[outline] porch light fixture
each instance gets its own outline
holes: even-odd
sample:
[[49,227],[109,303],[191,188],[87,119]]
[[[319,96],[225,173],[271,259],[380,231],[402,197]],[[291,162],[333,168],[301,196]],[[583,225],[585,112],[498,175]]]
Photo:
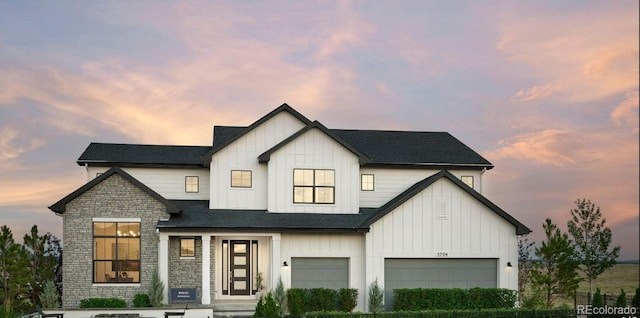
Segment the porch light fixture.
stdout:
[[288,265],[286,261],[283,262],[283,267],[288,267]]
[[511,262],[507,262],[507,267],[510,267],[511,269],[512,265]]

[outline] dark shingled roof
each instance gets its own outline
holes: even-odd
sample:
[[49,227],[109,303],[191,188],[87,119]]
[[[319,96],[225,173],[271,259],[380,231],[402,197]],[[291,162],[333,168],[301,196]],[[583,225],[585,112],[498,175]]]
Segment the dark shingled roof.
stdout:
[[201,162],[201,157],[213,148],[209,146],[178,146],[156,145],[119,144],[97,143],[91,143],[76,162],[80,165],[88,164],[92,166],[120,166],[124,167],[141,166],[165,166],[188,167],[202,167]]
[[465,184],[448,171],[444,170],[414,184],[402,193],[379,208],[361,208],[358,214],[326,214],[304,213],[270,213],[265,210],[246,210],[208,209],[208,201],[194,201],[176,200],[170,201],[181,210],[182,214],[174,214],[168,221],[158,221],[158,229],[169,229],[173,231],[207,230],[212,231],[248,231],[263,230],[283,232],[343,232],[348,233],[368,231],[371,225],[437,181],[443,178],[448,179],[515,227],[517,235],[529,234],[531,230],[483,196]]
[[318,128],[359,157],[362,165],[385,166],[424,166],[442,169],[458,168],[493,169],[493,164],[447,132],[438,132],[327,129],[318,122],[312,122],[288,105],[283,104],[247,127],[229,126],[214,126],[214,141],[212,146],[175,146],[91,143],[77,161],[78,165],[134,167],[138,166],[187,167],[208,167],[211,156],[242,136],[281,112],[287,112],[304,123],[306,127],[261,155],[259,159],[262,162],[268,161],[269,154],[311,128]]
[[168,221],[159,221],[157,226],[160,230],[164,229],[188,231],[192,230],[207,231],[249,231],[262,230],[284,232],[350,232],[367,231],[358,227],[377,209],[361,209],[359,214],[325,214],[303,213],[270,213],[265,210],[246,210],[208,209],[209,201],[197,201],[173,200],[172,203],[180,208],[183,212],[178,215],[172,215]]
[[182,212],[179,208],[150,188],[136,179],[135,178],[118,167],[113,167],[108,170],[71,193],[49,207],[49,209],[58,214],[63,214],[66,210],[66,204],[72,201],[101,182],[115,174],[119,175],[165,205],[167,213],[176,214]]

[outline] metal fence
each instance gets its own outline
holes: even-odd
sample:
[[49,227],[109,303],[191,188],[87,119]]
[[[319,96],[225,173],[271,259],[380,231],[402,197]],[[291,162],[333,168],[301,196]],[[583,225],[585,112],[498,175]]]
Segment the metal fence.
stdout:
[[[576,292],[574,300],[574,308],[577,308],[579,306],[583,306],[590,305],[593,297],[591,293],[587,292]],[[606,294],[602,294],[605,306],[614,307],[620,294],[608,294],[604,293]],[[633,300],[634,294],[626,294],[627,305],[631,305]]]

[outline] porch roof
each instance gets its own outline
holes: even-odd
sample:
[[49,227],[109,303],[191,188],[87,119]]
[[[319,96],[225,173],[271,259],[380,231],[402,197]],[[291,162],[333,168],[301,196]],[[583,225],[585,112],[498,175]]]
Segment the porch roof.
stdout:
[[173,204],[181,208],[182,212],[180,215],[172,215],[170,219],[158,222],[157,227],[160,231],[227,231],[267,231],[290,232],[337,232],[348,233],[368,231],[368,227],[360,227],[377,209],[373,208],[361,208],[358,214],[276,213],[271,213],[264,210],[209,209],[208,205],[209,201],[203,200],[196,201],[180,200],[171,200]]

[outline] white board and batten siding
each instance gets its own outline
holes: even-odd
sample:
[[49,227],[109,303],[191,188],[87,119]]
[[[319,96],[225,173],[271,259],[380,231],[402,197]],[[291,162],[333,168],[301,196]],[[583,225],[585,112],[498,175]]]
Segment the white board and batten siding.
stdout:
[[[282,234],[281,241],[281,256],[283,261],[287,261],[288,264],[292,264],[292,258],[347,258],[349,266],[348,281],[348,288],[355,288],[359,289],[358,304],[355,311],[365,311],[365,296],[366,292],[365,277],[365,259],[364,236],[356,234],[333,235],[319,234]],[[283,268],[281,274],[285,288],[291,288],[291,268]]]
[[[360,191],[360,207],[373,208],[378,208],[397,196],[412,185],[426,178],[439,172],[441,170],[433,169],[397,169],[363,168],[360,173],[363,174],[370,174],[374,175],[374,191]],[[459,179],[463,176],[472,176],[474,180],[474,190],[481,193],[482,185],[482,170],[451,170],[449,171]]]
[[[210,167],[211,179],[210,202],[210,209],[267,209],[267,165],[258,163],[258,156],[301,129],[306,125],[287,112],[281,112],[247,133],[212,156]],[[252,170],[252,188],[231,188],[231,170]]]
[[[205,168],[125,168],[123,170],[142,183],[156,192],[163,197],[170,200],[209,200],[209,170]],[[187,176],[197,176],[199,180],[199,191],[196,193],[186,193],[185,182]],[[103,173],[109,169],[108,167],[88,167],[87,171],[89,179],[93,179],[99,174]]]
[[[305,213],[327,213],[346,214],[359,212],[359,160],[357,156],[318,129],[311,129],[271,154],[268,164],[268,212]],[[303,204],[293,203],[293,169],[325,169],[334,170],[335,181],[334,204]]]
[[[497,259],[498,281],[496,286],[502,288],[517,289],[517,239],[515,227],[447,179],[440,179],[371,225],[370,232],[366,234],[367,276],[367,286],[377,278],[379,282],[384,282],[384,266],[386,258],[411,258],[434,259],[438,258],[461,259]],[[513,267],[507,267],[507,262],[511,262]]]

